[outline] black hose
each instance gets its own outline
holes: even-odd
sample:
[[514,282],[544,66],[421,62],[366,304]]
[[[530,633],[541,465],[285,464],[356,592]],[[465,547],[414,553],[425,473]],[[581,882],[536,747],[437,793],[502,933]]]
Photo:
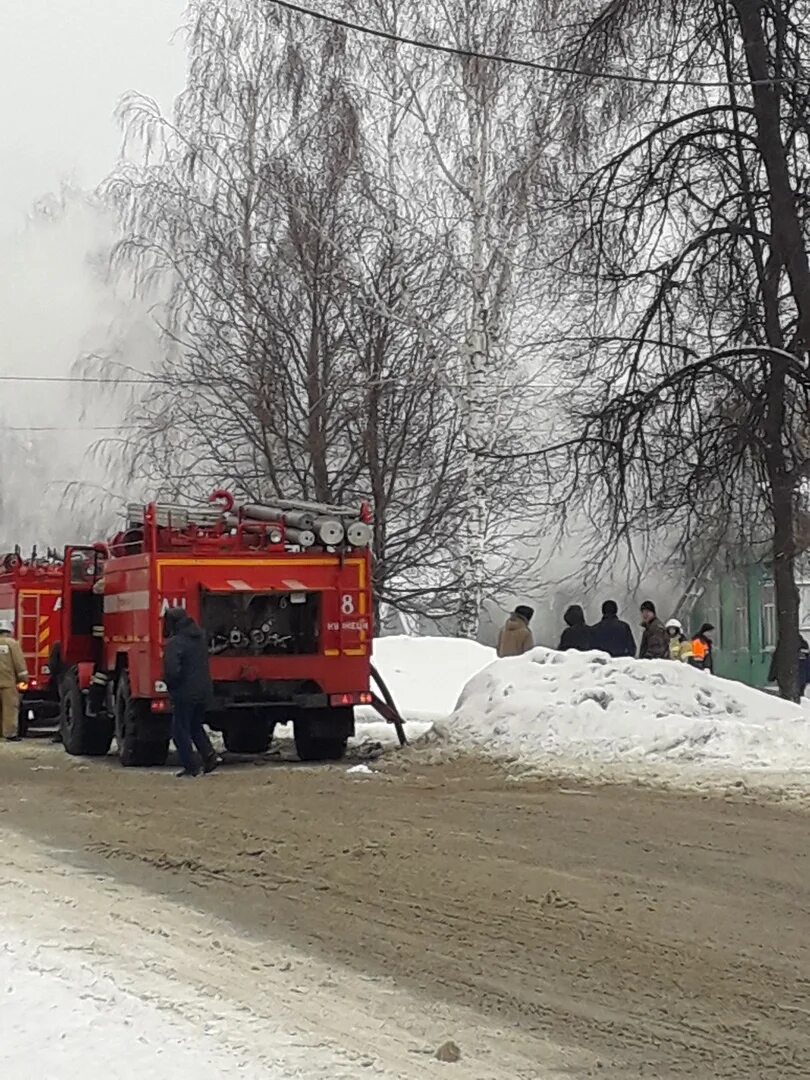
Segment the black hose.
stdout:
[[391,694],[387,686],[375,666],[371,663],[370,668],[372,677],[379,688],[384,702],[388,707],[391,713],[390,719],[394,726],[396,731],[400,746],[407,745],[407,739],[404,729],[404,723]]

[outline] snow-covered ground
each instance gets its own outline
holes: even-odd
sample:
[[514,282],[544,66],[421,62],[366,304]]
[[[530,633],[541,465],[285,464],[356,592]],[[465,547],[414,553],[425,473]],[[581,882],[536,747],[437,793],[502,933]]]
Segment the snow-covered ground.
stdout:
[[[104,878],[60,863],[10,832],[0,832],[0,895],[4,911],[0,926],[0,985],[3,989],[0,1076],[5,1080],[31,1080],[34,1076],[56,1080],[237,1080],[353,1080],[359,1067],[357,1052],[347,1054],[325,1034],[303,1022],[284,1023],[285,1007],[273,1002],[270,985],[280,994],[278,950],[271,947],[248,950],[228,927]],[[301,958],[287,952],[284,967],[290,972],[284,998],[295,992]],[[363,1075],[381,1077],[390,1075],[371,1060]]]
[[0,978],[2,1013],[0,1033],[0,1077],[4,1080],[236,1080],[428,1080],[446,1075],[447,1067],[433,1055],[450,1036],[465,1049],[461,1075],[488,1080],[527,1078],[526,1060],[538,1062],[532,1078],[554,1080],[571,1074],[575,1055],[539,1037],[516,1048],[499,1027],[476,1012],[431,999],[425,1001],[387,977],[354,970],[302,952],[281,940],[249,938],[221,919],[61,860],[70,853],[44,851],[22,836],[0,828]]
[[[389,689],[400,713],[407,722],[406,731],[411,742],[429,732],[435,722],[446,719],[453,711],[463,688],[470,678],[495,659],[495,650],[474,642],[452,638],[392,636],[375,640],[373,662]],[[359,740],[374,739],[389,745],[397,742],[394,730],[371,709],[357,710],[357,735]]]
[[215,1039],[170,1012],[118,988],[112,979],[95,973],[74,946],[33,939],[5,923],[0,956],[0,983],[4,991],[4,1019],[0,1053],[0,1069],[5,1080],[30,1080],[32,1076],[79,1080],[97,1076],[133,1080],[189,1076],[199,1080],[282,1077],[283,1073],[265,1071],[220,1046]]
[[734,782],[745,776],[766,784],[810,789],[810,700],[795,706],[772,695],[674,663],[611,659],[603,654],[562,653],[539,647],[525,657],[495,660],[493,651],[471,642],[436,638],[388,638],[375,644],[376,659],[405,717],[418,720],[407,728],[412,742],[429,731],[428,748],[433,756],[463,750],[518,764],[523,768],[616,778],[635,777],[690,785],[703,782]]

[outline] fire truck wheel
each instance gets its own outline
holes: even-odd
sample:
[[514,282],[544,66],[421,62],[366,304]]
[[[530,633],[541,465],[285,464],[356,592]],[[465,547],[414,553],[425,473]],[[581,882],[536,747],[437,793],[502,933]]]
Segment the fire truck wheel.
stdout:
[[262,754],[267,752],[271,743],[274,725],[260,714],[249,712],[246,716],[241,714],[235,717],[228,717],[224,722],[222,731],[223,741],[226,750],[233,753],[246,754]]
[[[294,723],[294,740],[299,760],[308,762],[319,761],[339,761],[345,756],[348,734],[340,734],[341,729],[346,730],[352,722],[352,711],[333,709],[313,717],[306,716],[296,719]],[[344,715],[348,711],[348,721]]]
[[164,716],[152,715],[149,701],[132,697],[127,673],[123,672],[119,679],[116,691],[115,706],[115,730],[120,762],[125,767],[143,767],[165,765],[168,756],[169,744],[169,720]]
[[76,669],[68,669],[63,675],[60,681],[60,702],[59,729],[63,745],[68,754],[80,756],[105,756],[109,751],[113,734],[113,723],[107,716],[87,717],[84,708],[84,697],[81,690]]

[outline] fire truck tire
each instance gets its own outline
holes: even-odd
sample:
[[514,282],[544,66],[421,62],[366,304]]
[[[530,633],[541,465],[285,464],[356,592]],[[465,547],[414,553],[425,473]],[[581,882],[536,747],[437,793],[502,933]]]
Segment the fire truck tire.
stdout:
[[127,672],[119,677],[115,700],[115,731],[120,763],[125,767],[163,766],[166,762],[169,749],[169,720],[164,716],[152,715],[149,700],[132,698]]
[[84,700],[76,670],[68,669],[63,675],[60,681],[60,701],[59,730],[66,753],[77,756],[104,756],[109,752],[113,735],[113,723],[107,716],[89,717],[85,715]]
[[[294,721],[294,741],[299,759],[306,762],[325,761],[339,761],[345,756],[349,731],[353,722],[352,717],[352,710],[341,710],[335,709],[326,711],[315,716],[302,716]],[[336,729],[333,733],[328,730],[332,725]],[[347,734],[340,734],[341,729],[346,730]]]
[[246,716],[228,717],[223,724],[222,735],[225,748],[228,752],[242,754],[262,754],[267,752],[270,746],[275,725],[269,721],[254,713],[250,713]]

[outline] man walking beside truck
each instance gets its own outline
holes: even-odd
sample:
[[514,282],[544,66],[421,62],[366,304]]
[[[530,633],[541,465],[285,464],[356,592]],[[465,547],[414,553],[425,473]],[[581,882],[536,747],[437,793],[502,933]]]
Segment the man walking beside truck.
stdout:
[[12,636],[12,626],[8,620],[2,619],[0,623],[0,730],[4,739],[10,741],[19,740],[18,728],[20,697],[20,688],[25,689],[29,678],[25,659],[19,644]]
[[177,775],[182,778],[199,776],[200,768],[194,752],[195,746],[202,760],[202,770],[207,773],[215,769],[220,761],[204,728],[207,707],[212,697],[212,685],[206,639],[201,627],[180,607],[168,609],[164,621],[166,642],[164,652],[164,680],[171,700],[173,713],[172,736],[183,768]]

